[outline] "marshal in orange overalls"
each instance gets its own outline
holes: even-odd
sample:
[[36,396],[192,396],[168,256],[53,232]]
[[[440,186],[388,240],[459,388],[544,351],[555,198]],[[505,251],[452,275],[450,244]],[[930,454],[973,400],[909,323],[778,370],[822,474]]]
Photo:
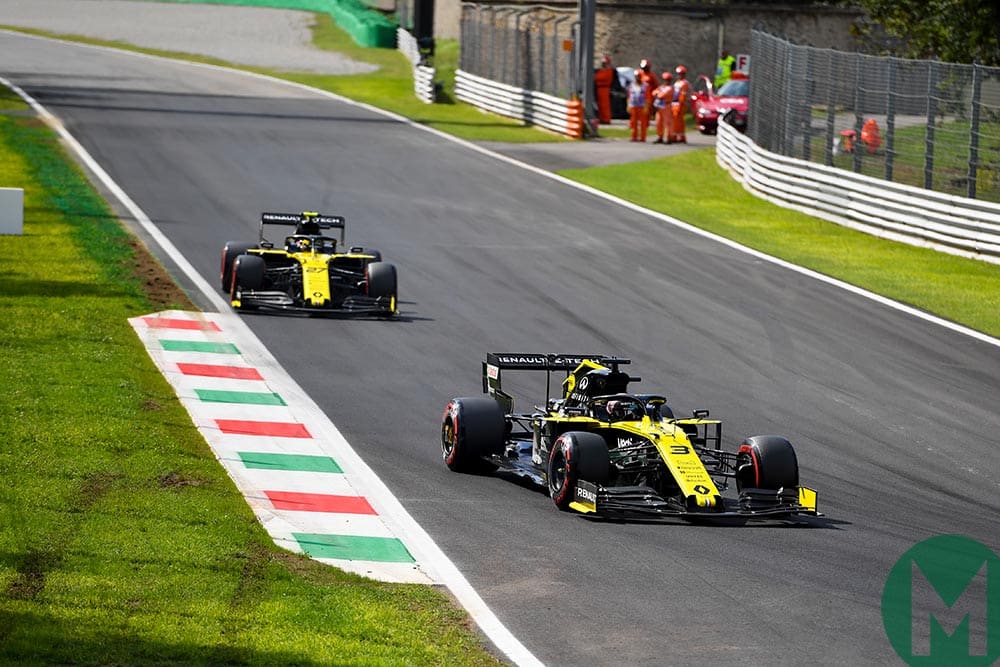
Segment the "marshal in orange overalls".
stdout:
[[610,124],[612,119],[611,100],[611,90],[614,79],[617,73],[611,65],[610,57],[604,56],[602,63],[602,67],[596,71],[594,76],[595,94],[598,110],[598,119],[600,124]]
[[662,72],[661,83],[653,92],[653,105],[655,112],[657,140],[653,143],[663,143],[667,132],[671,131],[673,113],[672,108],[672,103],[674,95],[674,89],[672,83],[672,74],[668,72]]
[[685,113],[689,103],[690,93],[690,83],[686,78],[687,68],[679,64],[675,69],[676,79],[674,86],[674,100],[672,105],[673,115],[671,128],[668,143],[686,143]]
[[637,69],[635,81],[628,86],[627,93],[627,105],[630,119],[631,141],[640,141],[645,142],[646,138],[648,123],[647,103],[648,85],[642,82],[639,76],[639,72]]

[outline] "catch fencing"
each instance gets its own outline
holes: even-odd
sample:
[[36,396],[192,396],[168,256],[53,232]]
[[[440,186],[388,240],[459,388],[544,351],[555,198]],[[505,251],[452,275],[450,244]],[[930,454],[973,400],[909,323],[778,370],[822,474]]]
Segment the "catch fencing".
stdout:
[[1000,68],[866,55],[798,45],[755,29],[752,34],[752,64],[748,134],[758,146],[775,153],[895,182],[967,197],[1000,202]]
[[488,5],[464,2],[461,6],[460,34],[461,42],[460,69],[469,74],[517,88],[539,92],[566,99],[580,90],[577,72],[584,71],[579,67],[578,38],[579,21],[577,9],[542,5]]

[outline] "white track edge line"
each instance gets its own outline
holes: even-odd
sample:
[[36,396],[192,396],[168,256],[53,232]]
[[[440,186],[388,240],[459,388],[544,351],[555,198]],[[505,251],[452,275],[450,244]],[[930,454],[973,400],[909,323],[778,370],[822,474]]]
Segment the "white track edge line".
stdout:
[[[499,619],[453,563],[427,533],[409,514],[383,483],[355,452],[360,466],[366,469],[377,482],[377,491],[388,496],[379,498],[382,504],[394,514],[394,518],[411,531],[410,538],[440,575],[440,579],[492,643],[518,666],[532,667],[544,665],[510,631]],[[0,82],[17,92],[39,115],[43,121],[57,132],[95,175],[121,202],[179,268],[222,314],[231,306],[217,294],[178,250],[155,226],[148,217],[66,129],[60,121],[25,91],[0,75]],[[126,50],[87,45],[4,30],[0,32],[88,48],[113,51],[129,55],[256,76],[273,82],[290,83],[276,78],[235,69],[131,52]],[[246,336],[257,344],[262,355],[273,358],[270,352],[243,322],[239,320]],[[376,108],[354,102],[331,94],[333,98],[377,112],[386,113]],[[324,419],[329,420],[310,397],[308,405]],[[322,92],[305,86],[299,86],[307,91]],[[354,452],[345,438],[344,443],[350,451]],[[394,118],[409,121],[393,114]],[[275,359],[274,366],[281,368]]]

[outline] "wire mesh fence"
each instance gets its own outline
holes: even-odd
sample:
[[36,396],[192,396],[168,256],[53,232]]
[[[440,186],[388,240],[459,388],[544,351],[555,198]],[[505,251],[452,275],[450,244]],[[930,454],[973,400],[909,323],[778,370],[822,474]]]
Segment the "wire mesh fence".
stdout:
[[559,8],[542,5],[490,5],[463,3],[460,24],[461,50],[459,67],[465,72],[523,89],[537,91],[560,97],[567,98],[580,88],[576,79],[578,70],[577,34],[579,23],[576,9]]
[[748,134],[759,146],[780,154],[850,170],[883,179],[962,196],[1000,202],[1000,68],[864,55],[798,45],[757,30],[752,32],[752,67]]

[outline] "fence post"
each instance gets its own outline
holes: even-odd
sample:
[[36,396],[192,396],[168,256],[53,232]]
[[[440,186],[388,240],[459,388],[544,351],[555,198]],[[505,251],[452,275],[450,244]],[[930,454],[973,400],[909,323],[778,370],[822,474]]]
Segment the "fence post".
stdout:
[[970,124],[969,169],[967,182],[968,186],[967,197],[976,199],[977,189],[978,161],[978,153],[982,78],[981,64],[974,60],[973,67],[972,115]]
[[831,70],[828,85],[828,97],[827,101],[828,107],[826,125],[825,156],[825,164],[828,166],[833,166],[833,152],[837,139],[835,132],[836,102],[837,98],[836,94],[837,90],[839,55],[833,52],[830,59],[831,65]]
[[813,51],[810,47],[805,50],[806,58],[805,85],[806,90],[802,96],[801,103],[800,112],[802,116],[800,124],[803,134],[803,147],[802,154],[804,160],[811,161],[811,125],[812,121],[810,104],[815,92],[815,76],[813,60]]
[[[482,18],[483,6],[480,4],[475,4],[475,20],[474,29],[470,29],[470,33],[475,33],[470,42],[470,53],[469,58],[462,70],[478,75],[482,75],[482,54],[483,42],[482,35],[483,29]],[[465,48],[461,48],[460,52],[464,60],[464,54]],[[471,48],[474,43],[474,50]]]
[[893,181],[894,137],[894,132],[896,69],[897,61],[895,57],[890,57],[888,64],[888,81],[886,115],[885,158],[885,180],[889,181]]
[[571,34],[572,48],[569,54],[569,89],[566,94],[566,97],[571,97],[578,92],[579,88],[578,83],[579,68],[577,66],[577,61],[580,21],[576,20],[571,25]]
[[553,78],[552,91],[554,95],[559,95],[559,74],[558,69],[559,59],[559,52],[562,46],[558,36],[558,29],[560,24],[572,18],[571,14],[557,19],[554,23],[553,30],[553,52],[552,56],[553,72]]
[[794,144],[793,137],[795,121],[794,105],[792,99],[791,88],[793,60],[793,48],[790,44],[786,44],[784,54],[784,74],[781,94],[784,107],[784,125],[782,129],[780,155],[792,155]]
[[539,33],[540,37],[539,52],[539,60],[540,64],[539,71],[539,90],[548,93],[553,92],[546,87],[545,65],[546,43],[546,33],[548,29],[548,23],[554,19],[554,15],[539,20],[540,28]]
[[861,158],[860,141],[863,124],[863,112],[861,107],[863,97],[861,91],[862,73],[863,69],[862,64],[864,59],[861,54],[855,53],[855,72],[854,101],[855,121],[853,147],[853,169],[855,173],[860,173],[861,169]]
[[530,82],[526,81],[520,70],[522,49],[526,50],[527,42],[528,44],[527,36],[525,36],[524,45],[522,45],[522,39],[521,20],[524,15],[533,10],[529,8],[515,12],[515,38],[514,69],[513,80],[508,83],[526,89],[532,89]]
[[924,189],[933,189],[934,148],[935,121],[937,105],[937,61],[934,57],[929,63],[929,69],[927,99],[927,122],[925,136],[925,156]]

